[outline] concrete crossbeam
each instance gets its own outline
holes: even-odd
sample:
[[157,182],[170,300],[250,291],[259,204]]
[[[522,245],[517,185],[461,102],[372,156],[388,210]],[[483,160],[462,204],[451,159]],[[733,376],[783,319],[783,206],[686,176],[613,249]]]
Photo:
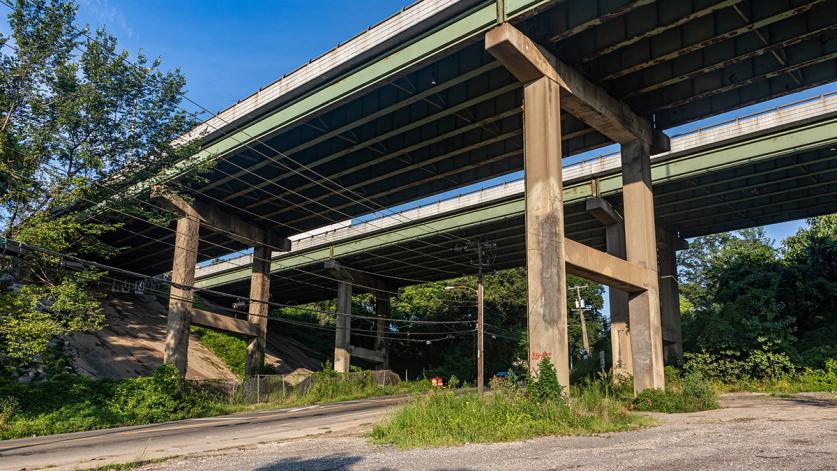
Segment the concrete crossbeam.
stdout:
[[373,350],[355,346],[349,344],[348,350],[352,356],[375,363],[379,363],[380,364],[384,363],[386,359],[384,351]]
[[504,23],[487,32],[485,40],[485,48],[522,82],[526,83],[541,77],[547,77],[559,84],[564,92],[561,107],[614,141],[621,144],[638,139],[649,145],[655,154],[670,150],[669,137],[655,129],[644,119],[637,115],[624,103],[612,97],[603,89],[585,78],[581,73],[557,59],[548,51],[534,42],[511,24]]
[[328,260],[323,263],[324,270],[333,278],[350,282],[354,288],[361,292],[368,292],[378,297],[387,296],[393,292],[395,288],[392,284],[381,278],[350,267],[345,266],[334,260]]
[[188,211],[193,211],[198,217],[205,228],[219,232],[225,233],[234,239],[250,246],[261,244],[266,244],[279,251],[290,251],[290,240],[256,224],[246,221],[234,214],[224,211],[216,206],[198,199],[187,201],[182,197],[169,191],[157,188],[154,193],[179,212],[184,214]]
[[200,325],[223,331],[230,332],[253,337],[258,334],[258,329],[246,320],[233,318],[233,317],[204,310],[193,308],[191,315],[191,320],[193,324]]
[[565,239],[565,250],[567,271],[578,276],[632,293],[644,292],[649,286],[648,280],[651,275],[646,267],[614,256],[569,239]]

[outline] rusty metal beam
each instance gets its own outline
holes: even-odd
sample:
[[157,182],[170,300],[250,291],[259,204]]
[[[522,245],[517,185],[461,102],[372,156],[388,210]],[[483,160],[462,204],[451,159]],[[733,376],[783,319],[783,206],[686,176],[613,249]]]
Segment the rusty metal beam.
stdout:
[[592,28],[606,23],[622,16],[641,7],[654,3],[657,0],[637,0],[628,3],[607,13],[599,15],[584,22],[563,31],[549,38],[551,42],[559,42],[570,37]]
[[684,47],[680,49],[654,58],[654,59],[631,66],[621,68],[617,71],[604,77],[602,81],[611,81],[616,79],[677,58],[690,53],[730,39],[735,37],[806,12],[817,6],[818,6],[830,0],[813,0],[812,2],[745,25]]
[[770,44],[766,47],[754,50],[729,59],[723,60],[707,66],[647,86],[630,92],[622,97],[626,99],[630,98],[654,91],[709,73],[714,72],[759,56],[776,49],[782,49],[814,38],[826,33],[837,30],[837,24],[832,24],[827,26],[801,35],[792,37],[778,43]]
[[725,0],[718,3],[714,3],[707,7],[684,16],[673,22],[665,25],[658,26],[641,34],[635,35],[621,42],[600,49],[593,53],[582,58],[582,62],[589,62],[603,56],[636,43],[640,41],[660,34],[670,29],[681,26],[689,22],[728,7],[736,5],[744,0]]
[[837,59],[837,51],[813,58],[800,63],[785,67],[743,80],[732,83],[725,86],[713,88],[702,93],[696,94],[684,99],[672,101],[664,105],[653,109],[656,111],[674,108],[706,98],[730,91],[764,80],[773,78],[814,65],[832,60]]

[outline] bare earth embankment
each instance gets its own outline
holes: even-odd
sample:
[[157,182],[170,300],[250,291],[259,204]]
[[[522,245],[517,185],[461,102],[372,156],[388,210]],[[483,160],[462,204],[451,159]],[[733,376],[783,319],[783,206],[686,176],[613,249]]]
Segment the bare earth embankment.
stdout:
[[249,448],[169,461],[145,466],[144,470],[206,471],[236,469],[269,470],[372,470],[391,469],[395,470],[582,469],[601,470],[634,469],[678,470],[685,469],[837,469],[837,394],[804,394],[781,398],[754,394],[734,394],[722,398],[723,409],[679,415],[653,414],[661,422],[658,426],[635,432],[618,433],[592,437],[550,437],[521,442],[433,449],[404,450],[368,445],[362,433],[369,430],[369,425],[348,434],[319,436],[284,442],[263,444]]

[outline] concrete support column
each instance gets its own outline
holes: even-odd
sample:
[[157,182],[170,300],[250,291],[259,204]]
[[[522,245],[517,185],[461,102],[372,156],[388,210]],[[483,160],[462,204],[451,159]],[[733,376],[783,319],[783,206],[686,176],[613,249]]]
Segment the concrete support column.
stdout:
[[172,283],[169,300],[168,321],[168,328],[166,342],[164,348],[164,363],[170,363],[174,364],[181,376],[185,376],[187,368],[187,359],[193,297],[193,289],[198,248],[200,223],[198,214],[193,210],[188,210],[177,221],[175,244],[171,279]]
[[[633,363],[631,349],[629,323],[629,310],[628,293],[620,289],[609,287],[609,303],[611,319],[612,360],[614,379],[629,377],[633,376]],[[625,229],[623,220],[606,226],[606,237],[607,253],[623,259],[626,259]]]
[[562,181],[560,109],[560,85],[548,77],[542,77],[524,84],[524,157],[526,212],[526,237],[528,300],[529,364],[530,373],[538,375],[538,362],[545,357],[550,357],[555,366],[560,384],[566,388],[569,384],[569,363],[567,329],[567,308]]
[[683,348],[681,330],[681,317],[679,299],[679,289],[677,277],[677,267],[676,254],[678,238],[676,233],[672,231],[664,231],[661,235],[659,250],[660,284],[661,306],[662,311],[661,320],[663,331],[664,356],[666,364],[678,364],[682,363]]
[[647,290],[629,297],[629,316],[635,393],[650,388],[664,389],[664,382],[661,320],[657,271],[657,254],[653,195],[651,183],[650,152],[648,144],[641,141],[637,140],[621,145],[621,152],[623,175],[624,218],[626,238],[626,250],[627,260],[648,269]]
[[336,327],[334,361],[334,370],[338,372],[349,372],[351,360],[351,354],[349,350],[351,326],[352,288],[352,284],[347,281],[338,281]]
[[376,297],[375,305],[376,313],[378,318],[376,322],[376,329],[375,350],[383,353],[384,360],[379,368],[384,370],[389,368],[388,360],[389,356],[388,343],[384,337],[388,320],[391,314],[391,306],[389,296],[381,294]]
[[263,245],[254,247],[250,291],[250,300],[248,314],[248,322],[257,329],[258,336],[248,338],[245,372],[248,376],[258,374],[259,370],[263,364],[266,342],[266,336],[268,324],[269,304],[270,280],[269,276],[272,251],[268,246]]

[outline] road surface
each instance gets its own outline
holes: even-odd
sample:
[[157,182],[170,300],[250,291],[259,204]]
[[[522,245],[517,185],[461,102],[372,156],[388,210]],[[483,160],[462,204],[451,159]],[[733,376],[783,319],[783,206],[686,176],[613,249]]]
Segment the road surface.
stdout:
[[688,414],[652,414],[660,420],[660,425],[638,431],[579,437],[546,437],[528,441],[430,449],[406,450],[370,445],[362,435],[401,398],[384,398],[321,406],[299,410],[268,411],[113,430],[0,442],[0,469],[39,468],[54,465],[69,470],[180,455],[173,459],[141,466],[141,471],[312,470],[519,470],[587,469],[596,470],[648,469],[663,470],[699,469],[718,470],[784,469],[837,470],[837,394],[815,394],[781,398],[754,394],[737,394],[722,398],[722,409]]
[[554,470],[558,469],[587,470],[646,470],[679,471],[686,469],[715,470],[837,470],[837,396],[822,394],[780,398],[763,395],[742,394],[724,397],[721,409],[687,414],[654,414],[660,421],[660,425],[638,431],[579,437],[549,437],[517,442],[428,449],[405,450],[369,445],[362,436],[331,435],[259,445],[255,448],[173,460],[141,467],[139,471],[214,471],[239,470],[280,471],[290,470],[317,471],[349,469],[353,471],[388,470]]
[[381,418],[392,406],[406,400],[403,395],[289,409],[252,412],[163,423],[4,441],[0,441],[0,470],[37,469],[43,468],[79,469],[214,451],[232,448],[250,447],[263,443],[287,440],[325,433],[355,431]]

